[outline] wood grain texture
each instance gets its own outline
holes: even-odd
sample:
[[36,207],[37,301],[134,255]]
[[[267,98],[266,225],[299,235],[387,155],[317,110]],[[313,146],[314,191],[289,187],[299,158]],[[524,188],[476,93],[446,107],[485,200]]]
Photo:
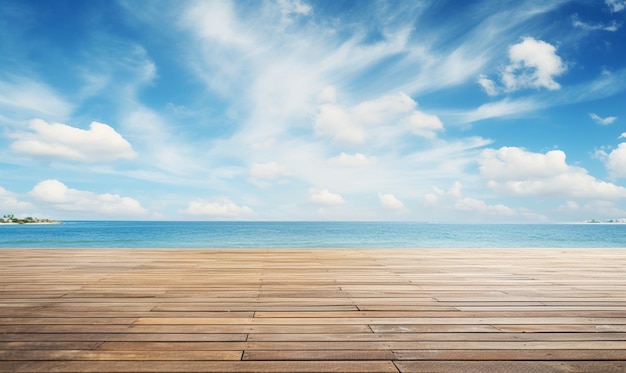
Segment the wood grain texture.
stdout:
[[626,249],[228,249],[186,250],[164,249],[0,249],[0,372],[410,372],[474,371],[479,372],[624,372],[626,366]]

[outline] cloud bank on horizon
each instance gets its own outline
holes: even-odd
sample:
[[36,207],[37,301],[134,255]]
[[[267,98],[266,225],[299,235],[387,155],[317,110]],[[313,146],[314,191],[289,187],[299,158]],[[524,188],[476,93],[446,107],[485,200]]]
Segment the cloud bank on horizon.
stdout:
[[218,1],[57,1],[6,0],[0,20],[0,209],[7,213],[62,219],[271,220],[386,220],[476,222],[574,221],[626,217],[626,2],[622,0],[477,1],[466,4],[452,1],[316,1],[312,0]]

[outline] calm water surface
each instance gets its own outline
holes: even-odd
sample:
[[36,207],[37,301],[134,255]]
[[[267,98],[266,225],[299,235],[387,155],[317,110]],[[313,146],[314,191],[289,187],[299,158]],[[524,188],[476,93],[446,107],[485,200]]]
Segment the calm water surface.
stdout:
[[81,248],[360,248],[465,248],[492,247],[513,248],[520,247],[545,248],[586,247],[609,248],[626,247],[626,224],[446,224],[371,222],[148,222],[68,221],[58,225],[0,225],[0,247],[17,247],[50,248],[54,247]]

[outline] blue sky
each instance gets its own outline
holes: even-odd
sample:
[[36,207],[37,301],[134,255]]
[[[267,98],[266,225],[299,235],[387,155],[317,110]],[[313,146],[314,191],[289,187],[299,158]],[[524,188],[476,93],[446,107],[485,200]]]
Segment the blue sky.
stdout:
[[458,1],[326,1],[288,0],[262,1],[7,1],[0,15],[0,212],[59,219],[173,220],[392,220],[458,222],[563,222],[626,217],[626,0],[474,1],[460,6]]

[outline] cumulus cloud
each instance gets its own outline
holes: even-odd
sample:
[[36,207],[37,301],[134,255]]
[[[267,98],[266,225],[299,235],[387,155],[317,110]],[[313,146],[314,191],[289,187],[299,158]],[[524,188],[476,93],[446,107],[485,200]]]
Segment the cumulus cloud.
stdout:
[[412,115],[407,118],[408,127],[413,134],[423,137],[431,139],[435,138],[437,132],[443,130],[443,124],[439,118],[436,115],[428,114],[419,111],[415,111]]
[[309,191],[309,201],[317,205],[328,206],[332,206],[341,205],[346,202],[343,197],[339,194],[331,193],[328,189],[324,189],[318,190],[313,189]]
[[379,194],[379,200],[381,204],[382,207],[387,210],[397,211],[401,211],[405,210],[405,207],[403,203],[392,194]]
[[335,142],[350,144],[360,144],[366,141],[370,132],[376,133],[381,128],[388,128],[387,135],[394,134],[398,136],[403,133],[409,132],[415,135],[431,139],[436,137],[436,133],[443,130],[443,122],[435,115],[425,113],[416,109],[417,103],[410,97],[404,93],[400,93],[385,95],[375,99],[362,102],[354,106],[346,108],[335,104],[321,104],[315,119],[314,128],[317,135],[324,135],[332,137]]
[[189,202],[188,207],[180,212],[185,215],[202,218],[219,219],[244,219],[254,217],[254,211],[247,206],[239,206],[227,198],[221,198],[214,201],[209,201],[201,199],[197,199]]
[[626,215],[626,211],[625,211],[617,206],[615,201],[593,200],[595,201],[589,201],[583,204],[580,204],[574,201],[567,201],[563,205],[559,206],[557,210],[566,214],[567,214],[568,220],[574,220],[571,218],[575,217],[579,220],[586,220],[592,218],[606,219],[613,218],[620,218]]
[[510,195],[531,196],[540,196],[549,195],[565,197],[614,199],[626,197],[626,188],[610,183],[598,180],[587,173],[585,169],[567,164],[565,152],[558,150],[550,151],[544,154],[530,152],[518,147],[503,147],[497,150],[493,149],[487,149],[482,152],[478,161],[481,176],[487,180],[490,187],[499,192]]
[[626,132],[622,133],[618,138],[622,139],[620,138],[626,138]]
[[463,185],[457,181],[449,188],[445,190],[435,187],[433,187],[431,192],[424,195],[424,206],[438,211],[452,211],[458,214],[465,214],[473,220],[479,220],[485,218],[502,218],[532,220],[548,220],[545,216],[534,213],[525,209],[518,209],[507,206],[503,204],[489,204],[482,200],[475,198],[465,196],[462,191]]
[[594,113],[590,113],[589,115],[594,122],[601,125],[608,125],[614,122],[617,118],[618,117],[612,116],[611,116],[603,118],[598,115]]
[[512,216],[516,215],[516,211],[509,207],[502,204],[490,205],[483,201],[478,199],[466,197],[455,202],[454,206],[457,210],[466,211],[474,213],[490,215],[497,216]]
[[110,216],[139,215],[144,215],[146,211],[137,200],[131,198],[109,193],[99,194],[93,192],[80,190],[69,188],[59,180],[49,179],[41,182],[36,185],[29,194],[34,199],[40,202],[48,204],[59,210],[77,212],[87,212],[95,214],[102,214]]
[[527,36],[523,41],[510,47],[509,52],[510,64],[506,67],[501,79],[508,91],[513,91],[524,88],[546,88],[550,90],[560,89],[560,85],[553,79],[565,72],[566,68],[561,59],[556,53],[556,48],[550,44]]
[[[611,176],[618,178],[626,178],[626,143],[620,143],[618,147],[609,153],[605,162],[607,170],[608,170]],[[622,134],[621,137],[625,137],[626,134]]]
[[484,75],[479,75],[477,82],[489,96],[494,96],[503,92],[511,92],[523,89],[532,88],[534,89],[545,88],[549,90],[555,90],[560,89],[560,86],[554,79],[562,74],[566,71],[566,66],[561,59],[556,53],[556,48],[552,45],[541,40],[537,40],[531,37],[525,37],[520,43],[510,46],[508,53],[509,63],[504,69],[500,77],[502,86],[500,86],[493,80]]
[[84,130],[60,123],[49,123],[40,119],[36,119],[30,122],[31,132],[23,132],[11,134],[10,137],[15,139],[10,148],[17,153],[29,155],[34,157],[49,158],[86,162],[93,162],[110,161],[120,159],[134,159],[137,155],[128,141],[127,141],[109,125],[96,122],[91,122],[89,130]]
[[375,157],[365,155],[361,153],[357,153],[352,155],[342,152],[340,155],[330,159],[330,163],[346,167],[359,167],[375,165],[377,162],[377,158]]
[[610,8],[611,12],[617,13],[623,11],[626,7],[626,1],[624,0],[605,0],[606,5]]
[[0,186],[0,205],[4,211],[1,213],[13,213],[17,215],[24,213],[29,210],[33,210],[33,206],[31,203],[22,201],[19,199],[18,195],[5,189]]

